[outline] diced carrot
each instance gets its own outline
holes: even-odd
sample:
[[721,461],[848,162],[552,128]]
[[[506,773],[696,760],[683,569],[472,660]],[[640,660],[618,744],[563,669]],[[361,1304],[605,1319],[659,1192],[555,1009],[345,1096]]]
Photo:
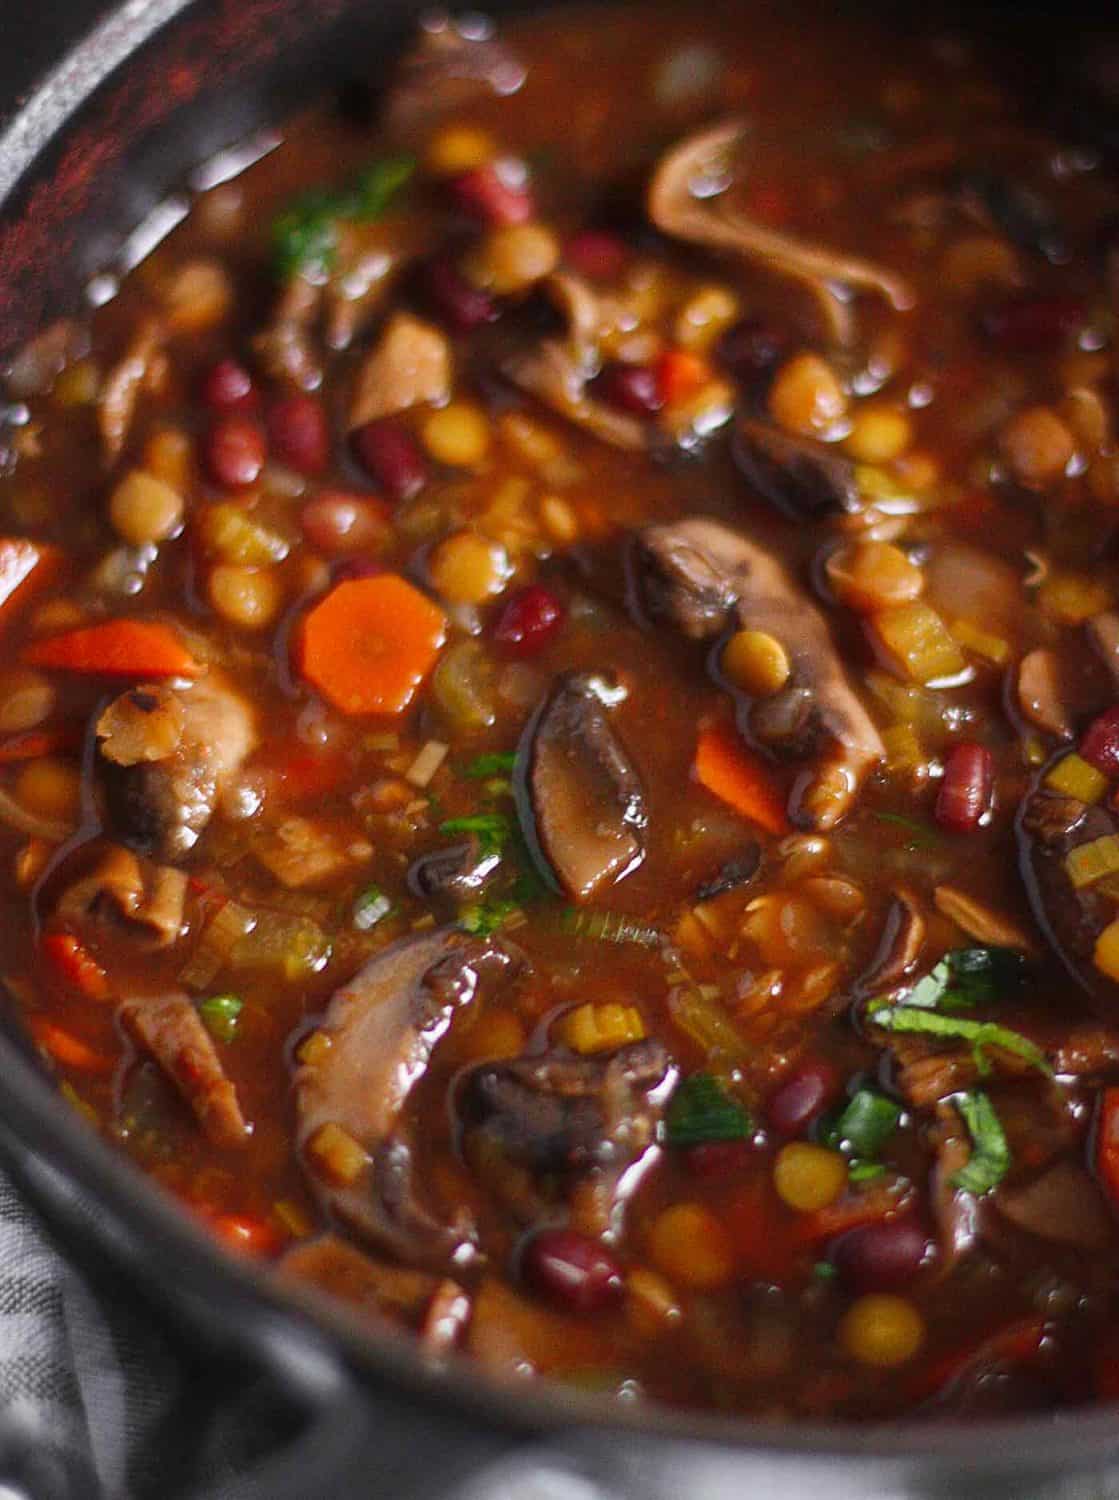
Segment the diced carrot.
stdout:
[[276,1229],[265,1220],[253,1215],[241,1213],[224,1213],[213,1216],[210,1221],[213,1229],[217,1235],[229,1248],[256,1256],[273,1256],[281,1248],[282,1240]]
[[883,1220],[898,1210],[900,1200],[898,1191],[893,1186],[868,1186],[858,1193],[852,1193],[825,1207],[799,1216],[795,1228],[795,1239],[802,1243],[819,1243],[836,1237],[852,1229]]
[[0,625],[7,623],[8,619],[57,575],[64,560],[64,555],[59,548],[21,538],[1,538],[0,543]]
[[78,1071],[90,1073],[104,1073],[112,1070],[115,1064],[113,1058],[97,1051],[70,1032],[43,1017],[33,1017],[29,1022],[29,1028],[37,1045],[59,1064]]
[[79,939],[72,933],[58,932],[45,935],[40,945],[44,958],[63,981],[77,990],[91,1000],[102,1001],[109,999],[112,993],[107,972]]
[[31,665],[88,674],[129,677],[197,676],[200,668],[174,631],[159,623],[122,619],[79,628],[32,643],[23,651],[23,659]]
[[711,372],[706,362],[699,356],[689,351],[680,349],[671,349],[664,352],[657,361],[656,374],[658,389],[663,402],[667,407],[681,402],[696,394],[711,378]]
[[700,732],[696,750],[694,769],[698,782],[742,815],[774,835],[787,834],[789,825],[783,801],[765,764],[745,746],[731,724],[706,725]]
[[81,743],[81,731],[73,726],[65,726],[54,729],[34,730],[14,735],[0,742],[0,764],[4,764],[33,759],[63,751],[75,749]]
[[340,583],[307,614],[296,644],[297,670],[336,707],[347,714],[396,714],[406,709],[434,665],[446,636],[446,618],[438,606],[398,575],[387,573]]

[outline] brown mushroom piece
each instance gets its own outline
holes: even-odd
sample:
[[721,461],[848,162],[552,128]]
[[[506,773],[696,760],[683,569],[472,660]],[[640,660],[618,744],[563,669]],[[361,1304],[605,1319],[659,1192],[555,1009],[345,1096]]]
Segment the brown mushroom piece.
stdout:
[[753,261],[805,284],[815,299],[830,337],[842,343],[850,342],[854,333],[848,304],[852,291],[873,291],[897,311],[913,307],[917,297],[904,277],[868,261],[817,245],[762,225],[733,205],[734,156],[747,136],[743,122],[734,118],[692,135],[668,151],[655,169],[648,195],[648,215],[656,227],[667,235]]
[[644,860],[645,801],[639,777],[609,721],[608,712],[625,694],[607,674],[576,673],[563,676],[527,725],[519,747],[514,782],[517,809],[525,837],[544,874],[573,901],[585,901],[635,870]]
[[428,14],[422,22],[418,45],[403,58],[386,102],[386,120],[391,131],[407,131],[421,127],[429,127],[433,114],[466,107],[489,93],[503,98],[518,91],[526,79],[526,69],[513,52],[495,36],[492,22],[475,12],[453,17],[442,11]]
[[940,1271],[946,1275],[975,1247],[979,1238],[979,1207],[977,1198],[954,1185],[953,1178],[970,1160],[972,1148],[957,1110],[949,1102],[937,1105],[932,1137],[936,1153],[929,1184],[930,1205],[936,1225]]
[[1016,1229],[1052,1243],[1091,1252],[1104,1249],[1115,1241],[1115,1225],[1098,1185],[1084,1167],[1065,1157],[1047,1168],[1030,1182],[1010,1187],[1001,1186],[992,1194],[991,1201],[1001,1218]]
[[1034,916],[1044,936],[1066,968],[1087,993],[1092,1006],[1105,1021],[1119,1017],[1119,985],[1094,965],[1096,940],[1114,916],[1115,903],[1098,893],[1090,883],[1075,889],[1065,862],[1070,852],[1096,840],[1119,834],[1119,816],[1105,804],[1090,805],[1050,789],[1040,777],[1023,800],[1016,822],[1021,871]]
[[466,1072],[455,1101],[465,1156],[522,1222],[530,1223],[571,1193],[580,1181],[594,1179],[602,1209],[601,1232],[609,1228],[621,1199],[621,1180],[654,1148],[665,1099],[676,1073],[663,1046],[655,1040],[630,1043],[612,1053],[585,1057],[558,1050],[502,1062],[484,1062]]
[[269,322],[253,340],[253,350],[264,373],[273,379],[292,384],[303,390],[313,390],[322,383],[322,358],[315,341],[316,326],[324,298],[324,288],[296,274],[285,286],[278,299]]
[[58,903],[57,914],[68,921],[116,919],[154,948],[167,947],[178,941],[186,926],[185,909],[188,877],[183,872],[170,866],[148,864],[129,849],[113,844],[104,849],[98,862],[88,873],[65,889]]
[[630,451],[639,451],[648,445],[645,427],[637,418],[615,410],[589,395],[587,386],[600,367],[598,344],[601,319],[597,295],[583,279],[564,271],[544,278],[540,287],[561,312],[567,326],[566,336],[548,338],[536,345],[509,355],[502,364],[502,373],[515,386],[528,393],[565,418],[613,446]]
[[1061,739],[1071,739],[1074,733],[1067,704],[1062,700],[1057,653],[1050,648],[1036,648],[1025,655],[1018,666],[1016,687],[1018,704],[1024,717],[1034,726]]
[[[99,757],[111,822],[130,843],[162,860],[173,861],[190,852],[213,815],[219,797],[257,743],[254,713],[247,701],[214,670],[187,686],[172,690],[160,685],[135,687],[109,705],[98,721]],[[126,714],[134,718],[149,715],[153,723],[151,745],[145,745],[141,734],[132,732],[122,746],[118,728]],[[166,734],[170,695],[178,705],[179,738]]]
[[423,900],[432,901],[444,898],[456,901],[477,898],[498,872],[502,862],[501,855],[498,851],[482,852],[479,840],[473,838],[464,842],[430,851],[418,857],[408,869],[408,886]]
[[129,999],[117,1013],[121,1027],[139,1049],[151,1056],[194,1113],[210,1142],[225,1150],[246,1144],[251,1132],[240,1107],[235,1088],[226,1075],[212,1039],[190,998],[180,991],[162,995]]
[[747,706],[740,714],[740,727],[772,751],[796,759],[818,756],[796,809],[799,821],[822,830],[834,826],[848,810],[864,778],[883,755],[882,739],[849,683],[824,616],[782,565],[760,545],[713,520],[697,518],[647,528],[638,535],[632,569],[633,594],[650,620],[666,619],[691,639],[711,639],[730,626],[764,632],[781,641],[793,664],[789,684],[778,694]]
[[862,507],[853,462],[827,445],[806,437],[789,434],[753,417],[741,417],[736,425],[733,447],[736,464],[752,489],[794,521],[817,521],[837,513],[856,514]]
[[450,397],[453,374],[452,356],[448,340],[439,329],[403,311],[394,315],[361,365],[357,375],[349,415],[349,426],[352,430],[384,417],[393,416],[422,404],[445,402]]
[[315,1047],[299,1067],[295,1080],[300,1154],[315,1192],[332,1215],[370,1244],[413,1264],[442,1271],[473,1256],[474,1229],[464,1214],[445,1222],[421,1200],[413,1182],[413,1147],[403,1115],[411,1091],[425,1073],[437,1044],[448,1031],[459,1009],[475,1003],[481,993],[509,986],[521,970],[521,959],[495,939],[477,940],[451,928],[401,940],[375,957],[351,981],[336,991],[318,1028]]
[[860,990],[867,993],[876,993],[899,985],[913,971],[925,941],[927,925],[919,903],[911,891],[901,888],[896,891],[885,922],[878,948],[858,984]]

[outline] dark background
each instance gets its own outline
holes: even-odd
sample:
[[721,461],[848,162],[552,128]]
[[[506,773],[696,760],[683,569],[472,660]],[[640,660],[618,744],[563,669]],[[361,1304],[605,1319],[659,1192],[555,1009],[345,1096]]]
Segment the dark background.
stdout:
[[109,0],[0,0],[0,123],[11,114],[36,80],[76,41],[91,28],[97,16],[108,9]]

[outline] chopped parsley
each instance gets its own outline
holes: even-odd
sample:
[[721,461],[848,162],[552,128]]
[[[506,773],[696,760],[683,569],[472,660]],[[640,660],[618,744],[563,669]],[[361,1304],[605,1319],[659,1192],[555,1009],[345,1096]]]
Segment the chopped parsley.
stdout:
[[508,815],[497,812],[489,812],[458,817],[446,820],[439,825],[439,832],[446,835],[472,835],[477,837],[481,854],[486,855],[504,852],[514,837],[514,824]]
[[668,1107],[665,1124],[666,1139],[672,1147],[685,1148],[700,1145],[748,1139],[753,1134],[753,1124],[746,1110],[736,1101],[729,1097],[717,1080],[710,1074],[701,1072],[690,1075],[677,1086]]
[[507,752],[491,752],[478,755],[462,768],[462,774],[469,779],[485,780],[491,777],[507,777],[512,773],[516,760],[516,751]]
[[916,851],[926,851],[938,849],[943,844],[940,835],[930,825],[904,815],[886,811],[877,811],[873,814],[879,821],[902,828],[909,832],[910,838],[906,845],[907,850]]
[[458,916],[458,923],[467,932],[477,936],[487,936],[493,933],[522,908],[517,900],[508,898],[496,898],[491,900],[471,904],[462,908]]
[[1000,1121],[986,1093],[979,1089],[957,1096],[954,1102],[966,1125],[972,1142],[972,1153],[967,1163],[952,1175],[952,1186],[979,1196],[993,1189],[1005,1176],[1011,1161],[1010,1150]]
[[272,226],[273,263],[278,279],[285,281],[298,274],[326,275],[333,266],[337,252],[339,221],[371,222],[381,217],[415,172],[416,160],[409,156],[392,156],[379,159],[358,176],[348,187],[340,191],[316,190],[299,196],[277,217]]

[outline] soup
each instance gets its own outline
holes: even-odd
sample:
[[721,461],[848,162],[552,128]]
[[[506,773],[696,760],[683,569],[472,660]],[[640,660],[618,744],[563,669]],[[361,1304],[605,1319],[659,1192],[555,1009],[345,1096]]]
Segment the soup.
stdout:
[[1116,188],[1095,153],[1045,136],[966,39],[940,33],[884,39],[867,20],[645,8],[554,13],[497,31],[480,20],[427,22],[380,98],[356,89],[291,121],[252,167],[199,195],[186,219],[84,320],[52,324],[11,363],[0,487],[0,875],[3,981],[68,1101],[233,1250],[336,1294],[373,1326],[406,1329],[436,1358],[463,1349],[496,1375],[535,1373],[633,1399],[790,1420],[1006,1412],[1106,1399],[1119,1390],[1116,1260],[1119,1187],[1119,453],[1115,445]]

